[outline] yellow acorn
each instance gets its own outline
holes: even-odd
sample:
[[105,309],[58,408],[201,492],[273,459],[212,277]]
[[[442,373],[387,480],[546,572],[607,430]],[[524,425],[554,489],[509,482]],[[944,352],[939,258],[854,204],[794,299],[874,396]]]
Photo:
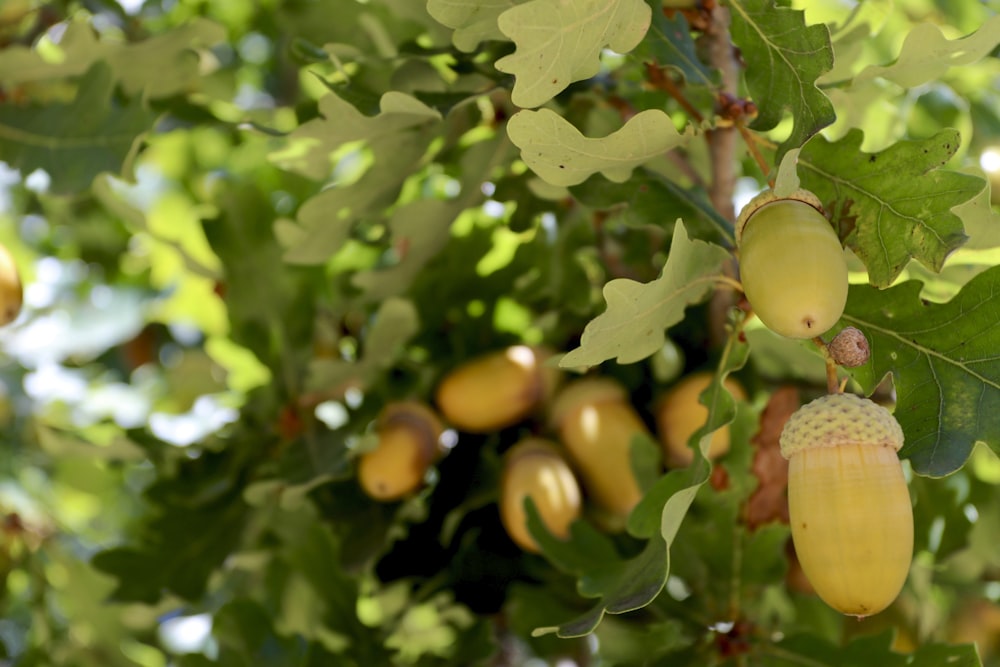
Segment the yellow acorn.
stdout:
[[437,416],[430,408],[416,401],[401,401],[386,405],[377,418],[375,430],[377,437],[377,446],[359,456],[358,477],[363,490],[374,499],[382,501],[398,500],[414,492],[422,486],[427,469],[440,453],[440,438],[443,428]]
[[530,415],[551,395],[560,378],[560,370],[543,365],[551,354],[547,349],[516,345],[501,351],[490,353],[468,361],[445,375],[436,391],[436,404],[447,421],[460,430],[476,433],[486,433],[515,424]]
[[23,298],[23,289],[19,271],[11,253],[4,245],[0,243],[0,326],[7,325],[16,319],[21,310]]
[[891,412],[871,401],[851,394],[833,394],[815,400],[797,410],[785,425],[780,438],[782,455],[789,460],[788,496],[790,524],[796,553],[803,570],[819,596],[832,607],[845,614],[864,618],[885,609],[898,596],[909,571],[913,548],[913,519],[911,501],[897,452],[903,443],[903,432]]
[[570,524],[581,515],[582,497],[579,485],[571,469],[554,444],[539,438],[527,438],[514,445],[506,454],[500,489],[499,507],[502,524],[513,541],[526,551],[536,552],[541,551],[527,528],[524,498],[531,497],[547,530],[562,539],[568,537]]
[[[688,466],[694,460],[694,450],[687,444],[693,434],[706,423],[709,415],[708,408],[699,402],[700,395],[711,383],[713,376],[712,372],[700,371],[686,376],[668,390],[658,404],[656,410],[657,429],[663,446],[667,465],[674,468]],[[729,451],[730,445],[729,425],[725,425],[714,432],[711,437],[708,454],[709,458],[714,460]],[[741,385],[733,377],[727,377],[723,384],[736,400],[746,400],[746,395]]]
[[578,380],[568,385],[556,398],[552,406],[551,421],[557,430],[561,441],[582,475],[584,487],[597,503],[614,515],[627,516],[643,496],[633,473],[631,463],[631,442],[636,435],[650,435],[646,426],[631,404],[625,388],[612,378],[589,377]]
[[811,192],[800,190],[784,198],[779,198],[770,189],[754,198],[741,211],[736,228],[741,280],[746,298],[763,324],[776,333],[790,338],[807,339],[822,335],[839,320],[846,304],[848,285],[848,271],[843,249],[835,231],[823,214],[820,202]]

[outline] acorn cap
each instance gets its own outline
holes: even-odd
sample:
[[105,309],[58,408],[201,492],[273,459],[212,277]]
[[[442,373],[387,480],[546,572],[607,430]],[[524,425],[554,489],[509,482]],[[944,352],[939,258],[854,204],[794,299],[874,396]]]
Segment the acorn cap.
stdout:
[[627,401],[628,397],[626,389],[614,378],[593,376],[576,380],[568,384],[556,396],[551,406],[549,422],[553,427],[558,428],[568,415],[587,404],[592,404]]
[[386,404],[377,417],[375,426],[377,431],[404,424],[418,433],[432,453],[439,453],[442,448],[440,439],[444,429],[442,422],[435,411],[423,403],[415,400],[403,400]]
[[851,444],[862,444],[876,446],[890,446],[897,451],[903,446],[903,432],[897,421],[888,410],[868,399],[851,394],[842,393],[823,396],[799,408],[786,423],[780,437],[781,454],[787,459],[797,452],[814,447],[827,447]]
[[836,335],[827,346],[828,352],[833,360],[838,364],[847,368],[859,367],[867,363],[870,358],[870,346],[863,332],[855,327],[847,326]]
[[760,193],[748,202],[741,210],[736,222],[735,229],[736,243],[740,244],[742,233],[746,225],[754,214],[766,205],[777,202],[790,200],[797,201],[810,205],[823,215],[823,207],[818,197],[808,190],[798,189],[786,196],[780,197],[772,190],[768,189]]

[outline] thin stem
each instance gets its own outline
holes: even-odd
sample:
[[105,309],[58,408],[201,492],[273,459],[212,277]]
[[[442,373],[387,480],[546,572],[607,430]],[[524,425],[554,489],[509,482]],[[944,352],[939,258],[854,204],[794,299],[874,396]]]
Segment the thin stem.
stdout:
[[829,353],[828,348],[826,344],[821,337],[816,337],[811,340],[820,348],[826,366],[827,386],[827,390],[829,394],[843,393],[843,388],[847,384],[841,385],[837,376],[837,371],[838,367],[836,362]]
[[686,97],[671,77],[665,74],[661,68],[654,63],[646,63],[647,75],[648,79],[652,85],[666,92],[677,101],[684,110],[700,125],[705,120],[702,115]]
[[737,280],[727,275],[719,275],[715,277],[716,282],[721,286],[727,286],[734,291],[741,293],[743,292],[743,285]]
[[769,177],[771,170],[765,159],[758,149],[756,139],[752,133],[747,129],[742,121],[737,121],[735,125],[742,137],[751,155],[767,180],[769,185],[773,190],[774,184],[774,179]]

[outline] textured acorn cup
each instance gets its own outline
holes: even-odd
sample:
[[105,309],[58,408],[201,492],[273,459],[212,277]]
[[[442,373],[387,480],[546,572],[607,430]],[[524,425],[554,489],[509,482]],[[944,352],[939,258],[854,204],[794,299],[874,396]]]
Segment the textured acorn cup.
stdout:
[[818,336],[830,329],[840,318],[846,304],[848,285],[848,271],[843,249],[834,230],[822,213],[822,206],[816,197],[807,191],[800,190],[785,198],[779,198],[770,189],[755,197],[741,211],[735,230],[739,250],[740,276],[746,298],[763,324],[776,333],[791,338],[806,339]]
[[788,501],[793,540],[799,562],[818,595],[833,608],[845,614],[862,617],[881,612],[898,596],[909,571],[913,548],[913,518],[910,498],[897,452],[904,442],[900,426],[889,411],[865,398],[849,394],[833,394],[815,400],[797,410],[787,422],[779,439],[783,456],[789,460]]
[[582,495],[579,484],[570,467],[553,443],[539,438],[527,438],[514,445],[505,455],[499,495],[499,505],[502,524],[513,541],[526,551],[539,552],[540,548],[528,530],[524,502],[526,497],[531,497],[546,529],[561,540],[568,537],[570,524],[581,515]]
[[6,325],[14,321],[20,313],[23,301],[23,290],[21,278],[15,261],[11,253],[4,245],[0,244],[0,326]]
[[543,363],[552,355],[547,348],[518,345],[471,359],[447,373],[438,386],[435,401],[445,419],[458,429],[472,433],[488,433],[514,424],[526,418],[551,396],[561,377],[560,371]]
[[591,377],[576,380],[557,395],[552,405],[550,421],[557,430],[561,441],[582,477],[584,487],[592,498],[607,511],[620,517],[627,516],[643,496],[631,467],[631,441],[637,434],[650,435],[643,421],[630,403],[625,387],[612,378]]
[[[694,458],[694,450],[687,444],[693,434],[706,423],[709,415],[708,408],[699,402],[700,395],[711,383],[714,374],[707,372],[696,372],[685,377],[669,389],[657,406],[656,417],[658,434],[664,449],[667,465],[674,468],[689,466]],[[710,440],[708,457],[713,460],[727,453],[730,447],[729,425],[724,425],[713,433]],[[728,377],[723,384],[736,400],[745,400],[746,395],[741,385],[734,378]]]
[[371,498],[382,501],[398,500],[411,494],[422,486],[427,469],[440,453],[440,437],[443,430],[442,425],[436,414],[428,407],[416,401],[402,401],[388,404],[381,412],[376,421],[377,444],[374,449],[365,452],[360,456],[358,466],[358,479],[363,489]]
[[847,368],[859,367],[867,363],[870,358],[870,346],[863,332],[855,327],[849,325],[839,332],[828,344],[828,353],[837,364]]

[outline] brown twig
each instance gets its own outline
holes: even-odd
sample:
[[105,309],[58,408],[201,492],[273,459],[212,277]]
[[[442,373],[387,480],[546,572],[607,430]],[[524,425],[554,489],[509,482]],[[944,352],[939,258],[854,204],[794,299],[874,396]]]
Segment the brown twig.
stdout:
[[685,111],[700,125],[704,120],[703,115],[693,106],[670,76],[664,73],[663,69],[659,67],[656,63],[646,63],[647,79],[651,85],[667,93],[676,100]]
[[757,142],[754,136],[742,121],[738,121],[734,124],[740,133],[751,155],[767,180],[769,187],[774,188],[774,178],[769,176],[771,169],[757,147]]
[[[709,189],[709,197],[715,209],[727,220],[735,221],[733,198],[737,177],[737,164],[736,153],[737,145],[736,132],[733,127],[718,127],[706,133],[711,161],[712,179]],[[730,14],[726,7],[716,6],[711,9],[711,19],[705,30],[709,64],[721,73],[720,94],[736,96],[738,91],[739,65],[729,31]],[[710,344],[717,346],[722,344],[726,337],[726,325],[729,311],[739,297],[725,290],[716,290],[709,307],[709,326]],[[738,272],[736,260],[732,258],[724,267],[725,274],[735,279]]]

